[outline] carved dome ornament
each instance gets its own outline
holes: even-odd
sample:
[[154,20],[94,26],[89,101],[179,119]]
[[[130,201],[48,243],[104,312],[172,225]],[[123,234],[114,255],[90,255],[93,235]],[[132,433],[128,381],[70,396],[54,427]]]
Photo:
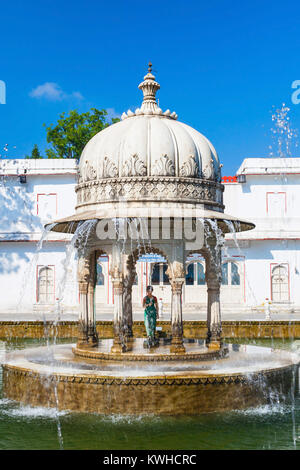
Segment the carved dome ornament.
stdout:
[[[81,210],[90,210],[101,203],[114,203],[120,201],[182,201],[197,204],[209,204],[214,210],[223,211],[221,176],[218,156],[213,146],[207,138],[191,127],[177,120],[177,114],[168,110],[164,112],[159,108],[156,99],[156,94],[160,87],[150,67],[139,87],[143,94],[143,101],[140,108],[122,115],[123,120],[108,127],[94,136],[85,146],[80,160],[78,184],[76,188],[77,196],[77,208]],[[90,185],[98,187],[91,192]]]
[[194,177],[196,178],[199,174],[199,168],[196,159],[194,155],[190,155],[188,160],[183,163],[180,169],[180,176],[187,177]]
[[100,166],[100,177],[103,178],[114,178],[118,176],[118,169],[114,162],[113,162],[106,156]]
[[[184,123],[177,120],[177,114],[167,109],[164,113],[158,105],[156,95],[160,87],[153,74],[151,66],[138,87],[143,93],[143,100],[140,108],[123,114],[120,122],[113,124],[96,134],[85,146],[80,159],[78,171],[78,183],[75,189],[77,196],[76,214],[61,221],[52,230],[57,231],[75,231],[78,221],[84,220],[121,217],[120,213],[125,209],[126,217],[140,217],[144,209],[162,209],[166,211],[172,211],[196,209],[201,211],[201,218],[235,220],[235,218],[224,214],[223,195],[224,187],[221,183],[221,165],[216,151],[210,141],[201,133]],[[242,230],[252,228],[253,224],[247,222]]]
[[165,154],[166,155],[162,155],[159,159],[155,161],[152,172],[153,175],[164,176],[174,176],[175,174],[175,167],[173,161]]
[[145,165],[139,158],[137,154],[133,154],[124,164],[122,175],[123,176],[146,176],[147,174],[147,169]]

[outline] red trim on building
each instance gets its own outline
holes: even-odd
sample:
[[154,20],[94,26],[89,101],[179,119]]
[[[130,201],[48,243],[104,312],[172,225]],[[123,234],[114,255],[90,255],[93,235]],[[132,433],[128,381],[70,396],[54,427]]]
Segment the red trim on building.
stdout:
[[285,196],[285,214],[287,211],[287,196],[286,192],[281,191],[277,192],[273,191],[274,192],[266,192],[266,211],[268,214],[268,195],[271,194],[284,194]]
[[237,183],[237,176],[223,176],[222,179],[222,183]]

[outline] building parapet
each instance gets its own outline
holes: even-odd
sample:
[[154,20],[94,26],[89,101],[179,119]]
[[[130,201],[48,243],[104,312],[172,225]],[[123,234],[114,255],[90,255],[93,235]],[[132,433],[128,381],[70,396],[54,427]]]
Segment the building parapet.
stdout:
[[76,159],[2,159],[0,162],[0,175],[4,176],[23,175],[21,174],[34,175],[66,174],[76,174],[78,165]]
[[[0,232],[0,243],[3,242],[38,242],[41,240],[42,232]],[[46,237],[45,241],[50,242],[70,242],[72,235],[61,233],[49,232]]]
[[300,158],[283,158],[279,157],[275,158],[265,157],[267,158],[248,158],[244,159],[241,165],[237,171],[237,175],[254,175],[293,174],[300,174]]

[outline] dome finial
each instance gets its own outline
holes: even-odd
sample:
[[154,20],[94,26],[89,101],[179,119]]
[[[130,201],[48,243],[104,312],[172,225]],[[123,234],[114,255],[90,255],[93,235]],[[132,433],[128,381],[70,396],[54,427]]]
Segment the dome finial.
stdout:
[[145,114],[151,114],[155,112],[158,108],[156,100],[156,93],[160,88],[160,84],[155,81],[155,77],[152,73],[152,64],[153,63],[149,62],[148,67],[148,73],[144,77],[144,81],[137,87],[143,91],[144,99],[141,107],[141,111]]

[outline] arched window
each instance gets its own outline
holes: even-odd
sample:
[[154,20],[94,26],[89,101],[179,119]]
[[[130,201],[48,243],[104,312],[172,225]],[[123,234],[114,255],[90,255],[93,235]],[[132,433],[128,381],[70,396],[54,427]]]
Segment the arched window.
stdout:
[[103,286],[105,282],[105,280],[103,272],[103,267],[101,263],[97,262],[97,270],[96,275],[97,273],[96,285],[99,286]]
[[159,285],[160,283],[160,265],[159,263],[155,263],[152,269],[151,280],[151,284],[154,285]]
[[154,285],[168,285],[169,283],[169,278],[166,272],[168,268],[168,267],[167,263],[155,263],[152,268],[151,280],[151,284]]
[[186,279],[186,285],[194,285],[194,263],[190,263],[188,266],[187,270]]
[[168,285],[169,283],[169,278],[167,274],[166,275],[167,268],[168,270],[168,265],[164,263],[162,267],[162,271],[163,283],[164,285]]
[[232,262],[231,265],[231,285],[240,285],[240,278],[239,269],[237,264]]
[[227,285],[225,286],[232,285],[239,286],[240,284],[240,277],[238,264],[234,262],[226,262],[222,264],[222,282],[221,280],[222,285]]
[[280,302],[289,301],[288,272],[287,266],[283,265],[278,265],[272,268],[272,277],[271,281],[272,285],[272,300],[276,302]]
[[189,264],[188,264],[186,276],[186,285],[205,285],[206,281],[205,280],[205,273],[204,266],[202,263],[198,262],[193,262]]
[[38,273],[38,280],[37,299],[38,303],[45,304],[54,303],[55,292],[54,291],[54,267],[46,266],[39,268]]
[[197,285],[205,285],[206,281],[205,280],[205,272],[203,264],[199,262],[196,263],[197,271]]
[[227,262],[222,264],[222,279],[221,281],[222,285],[228,285],[228,265],[229,263]]

